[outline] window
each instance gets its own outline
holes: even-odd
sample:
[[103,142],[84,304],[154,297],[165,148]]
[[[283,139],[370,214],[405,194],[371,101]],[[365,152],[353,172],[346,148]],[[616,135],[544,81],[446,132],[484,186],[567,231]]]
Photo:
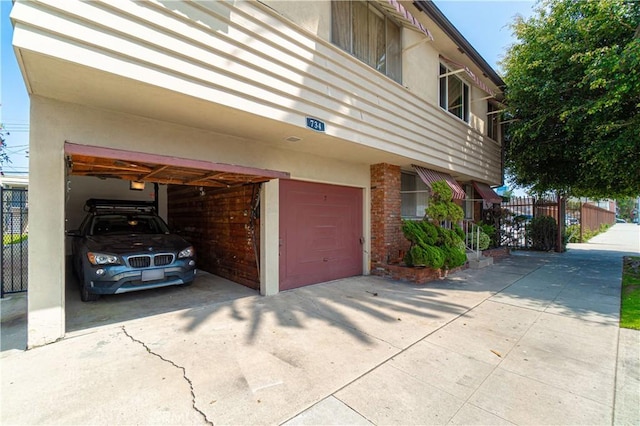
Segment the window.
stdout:
[[500,127],[499,123],[501,114],[500,115],[499,108],[493,103],[488,101],[487,113],[487,136],[496,141],[500,141]]
[[401,36],[400,27],[393,22],[370,2],[366,1],[332,1],[332,39],[333,43],[397,82],[401,82]]
[[426,207],[427,209],[430,190],[417,174],[402,172],[401,177],[401,216],[405,219],[424,219]]
[[469,123],[469,86],[460,78],[444,65],[440,63],[439,100],[440,107],[441,107],[462,120]]

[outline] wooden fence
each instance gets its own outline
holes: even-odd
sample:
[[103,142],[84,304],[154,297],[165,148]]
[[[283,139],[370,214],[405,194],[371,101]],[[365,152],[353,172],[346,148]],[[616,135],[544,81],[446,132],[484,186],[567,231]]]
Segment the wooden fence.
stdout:
[[598,230],[603,224],[612,225],[615,223],[615,212],[587,203],[581,203],[580,208],[580,215],[579,219],[580,227],[580,241],[583,241],[584,233],[588,230]]

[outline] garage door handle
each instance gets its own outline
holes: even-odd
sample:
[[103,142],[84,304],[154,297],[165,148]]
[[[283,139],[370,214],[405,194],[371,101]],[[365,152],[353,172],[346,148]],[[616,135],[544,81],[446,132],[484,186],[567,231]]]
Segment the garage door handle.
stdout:
[[329,259],[325,257],[324,259],[323,257],[323,262],[328,262],[329,260]]

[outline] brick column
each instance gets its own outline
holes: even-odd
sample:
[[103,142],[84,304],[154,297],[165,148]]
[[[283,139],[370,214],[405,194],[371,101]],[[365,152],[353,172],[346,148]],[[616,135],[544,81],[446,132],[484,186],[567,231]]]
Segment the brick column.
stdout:
[[393,263],[400,261],[402,252],[407,249],[409,244],[402,234],[401,225],[401,170],[399,166],[382,163],[371,166],[371,254],[371,265]]

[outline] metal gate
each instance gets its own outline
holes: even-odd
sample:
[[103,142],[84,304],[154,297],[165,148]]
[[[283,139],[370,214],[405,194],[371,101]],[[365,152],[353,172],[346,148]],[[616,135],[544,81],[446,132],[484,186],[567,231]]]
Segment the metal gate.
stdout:
[[0,218],[2,241],[2,250],[0,254],[0,271],[1,291],[0,298],[7,294],[27,291],[28,275],[28,189],[10,189],[0,188]]

